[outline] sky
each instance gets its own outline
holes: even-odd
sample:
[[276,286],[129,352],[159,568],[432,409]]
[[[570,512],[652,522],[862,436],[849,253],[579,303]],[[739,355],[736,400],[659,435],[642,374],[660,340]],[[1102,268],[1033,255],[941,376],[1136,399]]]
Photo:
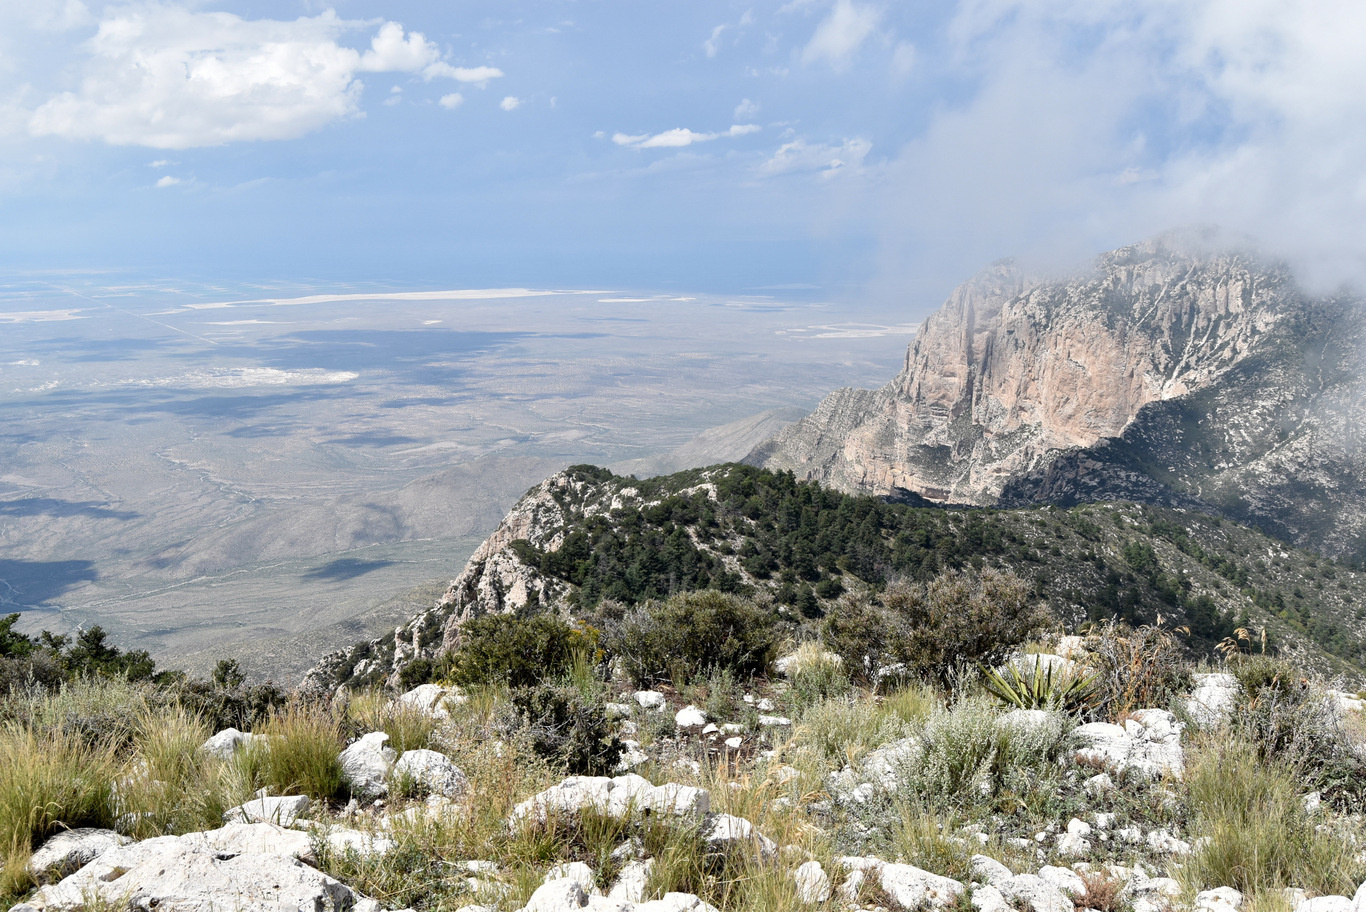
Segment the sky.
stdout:
[[1295,264],[1309,283],[1328,287],[1366,274],[1366,5],[1356,0],[794,0],[336,0],[102,3],[98,0],[0,0],[0,274],[89,273],[234,282],[279,280],[437,287],[629,287],[739,292],[815,289],[829,297],[921,316],[975,270],[1004,255],[1064,264],[1179,226],[1215,224],[1249,235]]

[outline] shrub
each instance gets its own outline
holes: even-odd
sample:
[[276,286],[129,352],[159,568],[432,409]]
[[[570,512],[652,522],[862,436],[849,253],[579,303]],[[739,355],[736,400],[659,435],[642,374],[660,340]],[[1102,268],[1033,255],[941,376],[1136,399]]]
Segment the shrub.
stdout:
[[1246,655],[1229,664],[1244,690],[1244,699],[1235,708],[1231,718],[1233,731],[1263,758],[1292,766],[1310,787],[1320,790],[1325,798],[1344,809],[1361,810],[1366,804],[1366,758],[1345,727],[1343,716],[1337,704],[1323,686],[1306,678],[1298,669],[1284,661],[1260,655]]
[[742,680],[766,672],[775,655],[780,639],[777,615],[737,596],[710,590],[677,595],[661,603],[649,603],[631,612],[609,632],[608,650],[620,658],[623,668],[637,686],[652,686],[665,680],[679,686],[690,676],[726,669]]
[[597,644],[597,631],[585,625],[570,623],[555,615],[541,614],[528,617],[490,614],[471,619],[461,624],[455,648],[447,655],[448,679],[457,685],[472,686],[502,684],[512,687],[527,687],[562,675],[570,669],[576,652],[595,651]]
[[1093,706],[1097,700],[1097,684],[1095,676],[1084,672],[1058,671],[1051,664],[1046,670],[1041,668],[1041,659],[1036,656],[1031,667],[1026,656],[1026,669],[1022,672],[1016,662],[1010,662],[1001,669],[979,668],[983,676],[983,685],[990,694],[1005,704],[1023,709],[1057,710],[1067,712],[1080,712]]
[[956,669],[963,663],[999,664],[1013,648],[1040,631],[1047,617],[1029,602],[1029,586],[1015,574],[987,567],[981,570],[945,571],[926,585],[895,583],[881,595],[881,606],[868,605],[859,599],[842,598],[827,621],[823,632],[828,643],[862,679],[876,683],[880,672],[893,665],[901,665],[912,675],[928,678],[945,685],[951,683]]
[[511,693],[512,703],[519,713],[537,754],[552,764],[562,767],[572,774],[591,775],[610,774],[619,760],[623,746],[617,738],[602,701],[587,697],[577,686],[557,684],[539,684],[513,689]]
[[1088,661],[1094,669],[1097,691],[1096,712],[1114,722],[1136,709],[1168,706],[1175,696],[1189,690],[1192,680],[1174,631],[1162,627],[1159,623],[1134,627],[1112,620],[1099,625],[1088,635],[1086,643],[1091,655]]
[[287,700],[285,693],[273,683],[246,686],[243,679],[221,675],[216,671],[214,681],[184,680],[171,686],[170,691],[186,710],[200,719],[215,732],[230,727],[249,732],[268,718],[271,712],[284,706]]

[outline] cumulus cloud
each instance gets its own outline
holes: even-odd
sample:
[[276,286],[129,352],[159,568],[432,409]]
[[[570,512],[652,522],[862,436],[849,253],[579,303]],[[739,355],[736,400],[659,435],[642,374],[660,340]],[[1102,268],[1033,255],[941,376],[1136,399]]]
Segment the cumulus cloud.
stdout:
[[500,103],[500,108],[505,111],[513,111],[522,105],[523,101],[519,98],[515,96],[505,96]]
[[168,149],[214,146],[237,141],[292,139],[358,113],[362,85],[356,74],[374,72],[408,72],[480,82],[502,74],[493,68],[459,69],[439,61],[439,50],[419,32],[407,32],[396,21],[382,24],[364,53],[339,43],[339,36],[364,24],[342,20],[331,11],[290,21],[250,20],[225,12],[202,12],[175,5],[142,4],[106,10],[95,35],[83,45],[87,55],[79,88],[52,97],[32,112],[27,125],[32,134]]
[[611,139],[618,145],[641,149],[654,148],[679,148],[689,146],[696,143],[712,141],[724,137],[737,137],[757,132],[762,129],[758,124],[737,124],[723,132],[713,133],[696,132],[686,128],[676,128],[655,134],[645,134],[633,135],[617,132]]
[[164,188],[176,185],[182,182],[180,179],[174,176],[166,175],[157,180],[154,187],[160,188]]
[[464,100],[463,96],[458,92],[445,95],[440,98],[439,103],[442,107],[451,110],[460,106]]
[[490,66],[468,67],[457,67],[445,62],[438,61],[425,67],[423,71],[424,78],[428,80],[438,77],[449,78],[459,82],[474,84],[482,88],[492,79],[503,77],[504,73],[501,69]]
[[876,7],[859,5],[850,0],[836,0],[831,12],[817,27],[815,33],[802,51],[802,61],[806,64],[824,62],[838,69],[847,65],[863,43],[876,29],[881,19],[882,13]]
[[856,170],[861,167],[872,146],[871,142],[860,137],[843,141],[839,146],[828,144],[809,144],[800,138],[784,144],[766,161],[758,168],[761,176],[769,176],[797,172],[819,172],[828,176],[849,169]]
[[738,121],[749,121],[755,118],[761,109],[760,105],[748,98],[744,98],[735,108],[733,114],[734,119]]

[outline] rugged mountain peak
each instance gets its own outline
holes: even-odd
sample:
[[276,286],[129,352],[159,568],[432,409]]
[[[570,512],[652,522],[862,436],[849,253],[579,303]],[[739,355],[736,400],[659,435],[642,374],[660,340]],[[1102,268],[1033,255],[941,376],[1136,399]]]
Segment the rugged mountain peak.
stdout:
[[[1287,269],[1217,238],[1170,234],[1101,255],[1087,272],[1059,279],[1028,278],[1010,261],[997,262],[963,285],[923,325],[898,376],[878,391],[840,390],[828,397],[814,412],[753,452],[747,461],[857,492],[889,496],[916,495],[938,503],[996,504],[1010,487],[1009,503],[1030,501],[1016,481],[1045,473],[1057,459],[1123,437],[1152,406],[1223,387],[1240,367],[1254,359],[1304,374],[1327,357],[1340,375],[1360,379],[1361,310],[1301,294]],[[1198,479],[1158,479],[1159,502],[1198,502],[1204,499]],[[1132,487],[1091,492],[1094,496],[1123,498]],[[1250,415],[1258,409],[1255,395],[1238,406]],[[1248,417],[1228,411],[1228,421]],[[1254,511],[1239,517],[1258,522]]]

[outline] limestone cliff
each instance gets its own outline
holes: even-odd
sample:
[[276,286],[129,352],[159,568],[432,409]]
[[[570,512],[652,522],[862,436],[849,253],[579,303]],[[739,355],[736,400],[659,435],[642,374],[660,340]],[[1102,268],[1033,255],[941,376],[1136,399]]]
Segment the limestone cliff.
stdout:
[[[1363,321],[1360,303],[1301,294],[1287,268],[1235,249],[1212,250],[1169,236],[1103,254],[1089,273],[1061,280],[1027,279],[1010,262],[997,263],[959,288],[922,327],[897,378],[877,391],[840,390],[809,415],[754,451],[747,461],[854,492],[980,505],[1119,499],[1200,507],[1253,523],[1293,541],[1341,555],[1358,553],[1366,504],[1366,468],[1361,459]],[[1323,511],[1344,513],[1325,525]]]

